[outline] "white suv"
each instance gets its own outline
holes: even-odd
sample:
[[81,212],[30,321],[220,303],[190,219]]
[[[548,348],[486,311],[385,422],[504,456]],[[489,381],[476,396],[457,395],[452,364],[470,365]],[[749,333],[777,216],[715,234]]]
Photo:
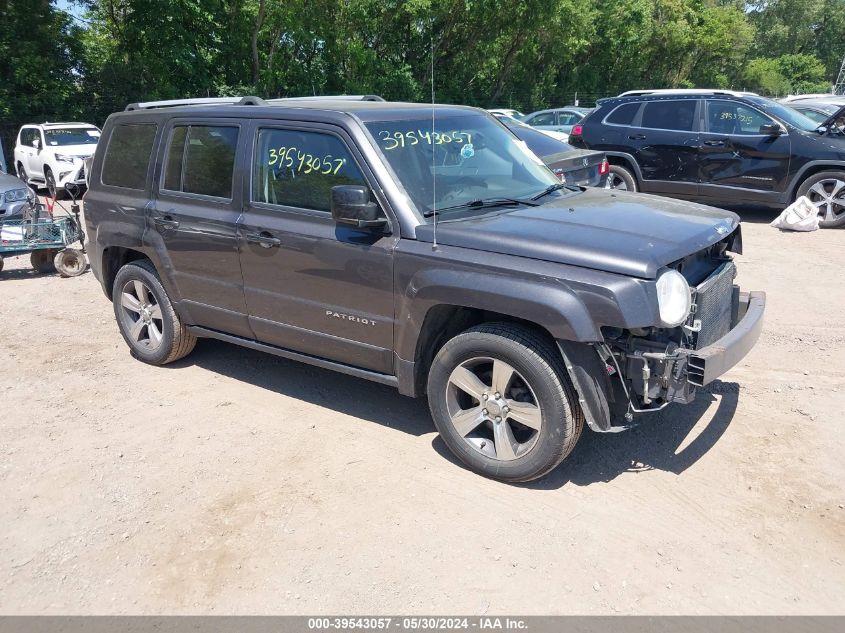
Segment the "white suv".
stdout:
[[32,185],[46,187],[52,197],[59,195],[67,183],[86,184],[85,169],[85,160],[90,158],[93,154],[100,136],[100,130],[93,125],[82,123],[46,123],[24,125],[19,132],[14,152],[15,168],[20,179]]

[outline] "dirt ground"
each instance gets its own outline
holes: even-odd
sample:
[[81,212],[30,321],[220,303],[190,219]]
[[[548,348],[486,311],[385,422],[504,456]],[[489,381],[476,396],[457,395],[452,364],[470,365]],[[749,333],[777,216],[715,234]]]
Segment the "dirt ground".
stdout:
[[746,211],[739,284],[769,293],[765,330],[753,353],[689,407],[673,406],[629,432],[604,436],[586,431],[571,457],[551,475],[530,485],[505,485],[481,478],[459,467],[436,436],[424,403],[405,398],[386,387],[213,341],[200,341],[193,355],[164,369],[132,360],[115,324],[110,304],[90,273],[70,279],[32,273],[24,257],[9,259],[0,277],[0,406],[0,614],[326,613],[463,614],[752,614],[845,613],[845,420],[844,229],[787,235],[765,225],[772,212]]

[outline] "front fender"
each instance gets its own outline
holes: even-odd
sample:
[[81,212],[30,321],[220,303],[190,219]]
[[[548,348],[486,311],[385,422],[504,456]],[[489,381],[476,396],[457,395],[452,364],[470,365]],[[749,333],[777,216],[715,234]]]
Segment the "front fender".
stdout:
[[414,360],[417,339],[429,310],[438,305],[452,305],[496,312],[527,321],[543,327],[556,339],[579,341],[601,341],[601,333],[581,299],[568,288],[551,280],[546,283],[521,277],[507,277],[500,274],[442,269],[421,270],[411,278],[400,300],[397,317],[398,328],[396,350],[401,359]]

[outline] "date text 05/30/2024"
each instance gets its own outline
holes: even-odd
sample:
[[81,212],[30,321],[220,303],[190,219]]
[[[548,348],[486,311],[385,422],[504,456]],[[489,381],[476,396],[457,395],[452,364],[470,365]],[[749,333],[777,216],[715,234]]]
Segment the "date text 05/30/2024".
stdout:
[[456,617],[347,617],[308,618],[308,629],[313,631],[330,630],[418,630],[523,630],[527,628],[525,621],[519,618],[497,617],[476,617],[472,618]]

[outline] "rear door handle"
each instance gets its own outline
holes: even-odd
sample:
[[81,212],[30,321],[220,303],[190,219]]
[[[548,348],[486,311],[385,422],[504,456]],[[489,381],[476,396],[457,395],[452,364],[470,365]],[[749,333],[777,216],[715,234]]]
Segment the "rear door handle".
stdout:
[[175,229],[179,227],[179,222],[168,216],[162,217],[156,217],[154,220],[155,225],[162,228],[166,229],[171,230]]
[[706,145],[715,147],[724,146],[726,142],[727,139],[715,139],[711,140],[705,140],[703,143]]
[[645,140],[646,136],[642,134],[633,134],[635,135],[630,135],[627,137],[631,140]]
[[247,242],[258,244],[264,248],[279,247],[281,244],[281,240],[272,236],[269,232],[264,231],[256,234],[247,234],[246,237]]

